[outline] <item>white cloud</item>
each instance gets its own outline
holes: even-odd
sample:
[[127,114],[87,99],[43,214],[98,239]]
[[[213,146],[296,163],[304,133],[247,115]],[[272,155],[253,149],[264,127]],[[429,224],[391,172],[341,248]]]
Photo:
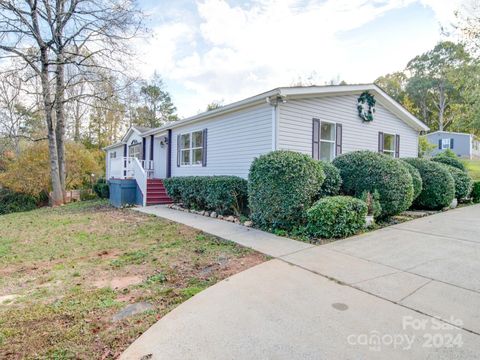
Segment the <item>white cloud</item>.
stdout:
[[[362,47],[375,48],[375,38],[361,40],[353,43],[343,36],[346,32],[360,28],[390,11],[403,8],[415,2],[415,0],[331,0],[321,1],[269,0],[257,1],[248,7],[234,6],[222,0],[205,0],[197,5],[198,21],[183,22],[179,17],[174,22],[163,24],[154,29],[154,38],[142,47],[146,55],[142,57],[141,73],[148,76],[155,69],[163,75],[168,83],[180,84],[185,90],[173,95],[181,115],[189,115],[206,106],[209,101],[223,99],[228,103],[274,87],[288,85],[300,76],[304,77],[315,71],[320,77],[320,81],[326,82],[338,76],[350,82],[370,82],[383,72],[398,69],[420,49],[424,50],[433,43],[431,38],[410,39],[412,46],[380,43],[375,54],[361,53]],[[458,1],[420,0],[422,4],[432,9],[438,22],[450,22]]]

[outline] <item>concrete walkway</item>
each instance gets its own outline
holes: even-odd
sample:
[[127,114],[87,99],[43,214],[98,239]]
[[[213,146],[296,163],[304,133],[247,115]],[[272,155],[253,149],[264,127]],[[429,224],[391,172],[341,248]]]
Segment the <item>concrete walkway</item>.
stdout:
[[277,258],[227,279],[202,292],[178,307],[153,326],[127,349],[121,359],[138,359],[150,354],[152,359],[363,359],[379,358],[410,359],[475,359],[480,351],[480,206],[472,206],[421,219],[322,246],[312,246],[222,221],[160,207],[138,209],[177,221],[255,249]]

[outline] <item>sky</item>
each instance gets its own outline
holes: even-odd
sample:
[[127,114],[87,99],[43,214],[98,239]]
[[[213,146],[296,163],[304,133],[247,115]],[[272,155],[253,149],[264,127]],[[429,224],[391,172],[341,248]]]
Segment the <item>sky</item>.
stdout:
[[177,0],[139,0],[139,4],[147,15],[146,25],[151,29],[149,35],[135,41],[138,57],[136,70],[146,79],[156,72],[161,75],[181,118],[205,111],[207,105],[213,101],[227,104],[281,86],[289,86],[300,81],[321,85],[342,79],[348,83],[371,83],[379,76],[402,69],[411,58],[432,48],[437,42],[446,38],[441,31],[441,25],[448,28],[454,20],[454,12],[461,4],[461,0],[254,0],[247,1],[207,0],[198,1]]

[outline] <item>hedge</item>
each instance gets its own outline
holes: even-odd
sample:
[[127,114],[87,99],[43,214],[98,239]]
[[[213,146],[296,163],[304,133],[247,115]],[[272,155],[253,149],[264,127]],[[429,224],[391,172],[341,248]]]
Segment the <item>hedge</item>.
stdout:
[[31,195],[14,192],[10,190],[6,189],[0,189],[0,215],[17,212],[29,211],[37,208],[37,198]]
[[472,199],[474,203],[480,203],[480,181],[475,181],[473,184],[471,195]]
[[304,154],[290,151],[275,151],[256,158],[250,167],[248,186],[248,195],[251,218],[257,226],[267,229],[278,229],[289,230],[303,223],[306,218],[306,211],[312,205],[314,196],[318,193],[325,178],[321,163]]
[[306,228],[309,235],[316,238],[340,238],[350,236],[356,234],[365,227],[365,217],[367,214],[367,204],[356,198],[345,196],[336,196],[332,197],[326,197],[319,200],[308,210],[307,215],[308,219]]
[[329,196],[333,196],[338,195],[341,187],[342,181],[339,170],[331,163],[326,161],[320,161],[323,170],[325,175],[325,179],[322,185],[318,194],[318,198]]
[[96,193],[99,198],[109,198],[109,186],[106,180],[102,178],[101,178],[94,184],[93,189],[95,193]]
[[414,191],[412,178],[407,168],[400,162],[392,158],[385,155],[369,151],[357,151],[341,155],[334,159],[333,164],[339,169],[342,180],[342,190],[344,194],[359,197],[365,190],[373,193],[378,190],[382,211],[380,217],[384,218],[393,215],[400,213],[408,209],[412,205]]
[[418,170],[413,166],[407,162],[402,160],[400,160],[402,164],[406,167],[410,174],[412,178],[413,187],[414,191],[413,200],[415,200],[420,194],[422,190],[422,179],[420,174]]
[[455,185],[455,196],[459,201],[465,199],[469,196],[472,189],[472,181],[468,174],[456,167],[451,166],[447,165],[443,165],[449,172],[452,177],[453,177]]
[[455,196],[455,183],[453,178],[445,167],[438,163],[425,159],[417,158],[405,159],[406,161],[418,170],[422,178],[422,191],[412,204],[415,208],[431,210],[439,210],[450,205]]
[[191,208],[201,210],[215,211],[219,214],[225,215],[232,214],[239,215],[245,211],[247,202],[247,181],[239,177],[231,176],[190,176],[188,177],[174,177],[163,180],[167,193],[174,202],[181,203],[187,208]]
[[452,166],[466,172],[466,169],[464,164],[458,159],[457,155],[452,152],[453,153],[441,153],[433,157],[431,160],[437,162]]

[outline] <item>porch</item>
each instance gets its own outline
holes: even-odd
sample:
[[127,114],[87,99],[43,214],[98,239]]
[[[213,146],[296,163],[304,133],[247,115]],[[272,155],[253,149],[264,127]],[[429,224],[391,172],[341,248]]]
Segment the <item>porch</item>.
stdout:
[[163,184],[163,180],[159,178],[155,178],[155,168],[153,160],[143,160],[133,156],[128,157],[120,157],[110,159],[110,177],[109,181],[110,189],[110,200],[111,204],[117,207],[134,204],[144,206],[150,205],[167,204],[171,203],[172,201],[167,194]]

